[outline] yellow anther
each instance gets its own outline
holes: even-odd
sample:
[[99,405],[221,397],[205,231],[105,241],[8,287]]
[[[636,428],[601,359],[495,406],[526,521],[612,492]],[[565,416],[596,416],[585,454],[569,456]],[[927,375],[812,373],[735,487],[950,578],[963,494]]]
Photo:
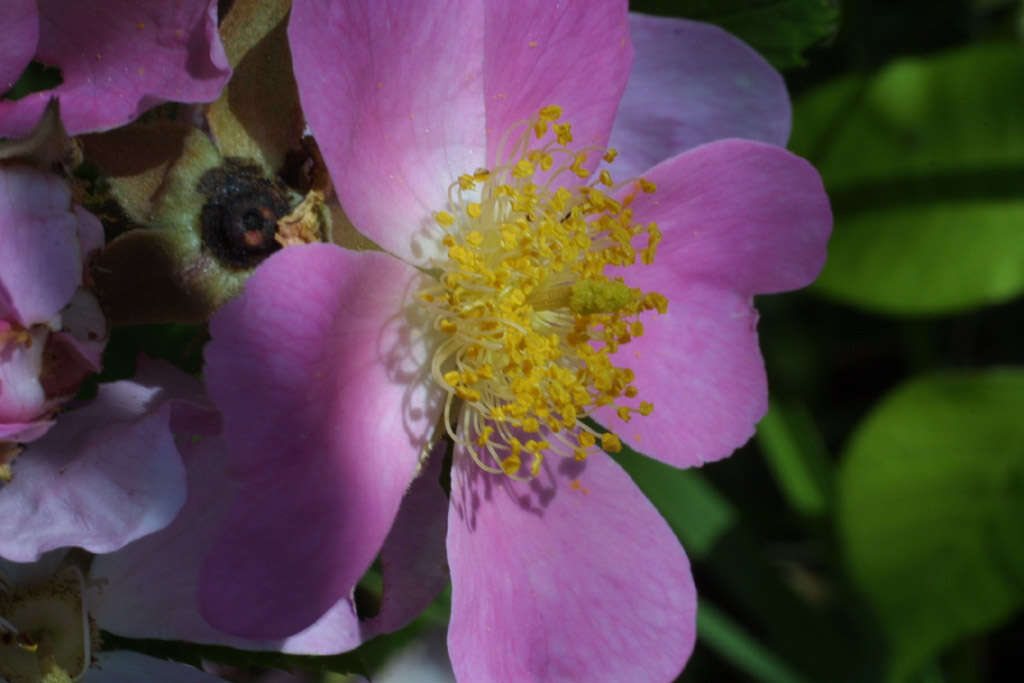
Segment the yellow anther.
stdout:
[[478,182],[485,182],[489,180],[490,176],[490,171],[486,169],[477,169],[473,175],[473,179]]
[[637,320],[630,323],[629,329],[630,333],[633,337],[639,337],[643,335],[644,328],[642,322]]
[[524,178],[532,176],[534,172],[534,165],[526,159],[520,159],[515,165],[512,170],[513,177]]
[[550,447],[550,443],[547,441],[539,441],[531,439],[526,442],[525,447],[527,451],[536,455],[542,451]]
[[470,217],[475,219],[480,217],[482,213],[482,209],[481,204],[477,203],[468,203],[466,207],[466,212]]
[[460,382],[460,374],[458,370],[453,370],[444,374],[443,377],[445,381],[449,386],[453,387],[457,387]]
[[475,189],[476,185],[476,181],[473,176],[467,174],[463,174],[458,177],[458,182],[460,189],[465,190],[470,190]]
[[571,126],[568,122],[561,124],[554,124],[553,127],[557,138],[557,142],[564,147],[573,141]]
[[516,474],[520,468],[521,464],[521,460],[518,456],[513,454],[508,456],[501,461],[501,468],[505,474],[511,476]]
[[588,169],[582,168],[582,164],[586,162],[587,154],[584,150],[576,154],[570,168],[578,177],[585,178],[589,176],[590,172]]
[[615,148],[608,148],[603,156],[604,162],[611,163],[617,158],[618,152]]
[[585,431],[581,431],[577,438],[580,446],[585,449],[592,448],[596,443],[596,438],[591,432]]
[[484,427],[478,435],[476,441],[477,446],[482,447],[486,446],[490,441],[490,437],[494,432],[493,428],[488,425]]
[[645,179],[641,178],[637,180],[637,183],[643,192],[649,194],[656,192],[657,188],[656,184]]
[[530,472],[532,477],[537,477],[539,474],[541,466],[543,462],[543,454],[540,452],[535,452],[530,467]]
[[629,423],[631,416],[631,412],[629,408],[624,406],[619,406],[616,410],[617,416],[622,420]]
[[522,428],[524,432],[530,433],[534,433],[538,432],[540,427],[539,423],[537,419],[533,417],[528,417],[523,420]]
[[653,413],[654,405],[648,402],[641,402],[638,408],[638,412],[643,416],[647,416]]
[[[480,246],[483,243],[484,239],[483,235],[478,231],[471,231],[466,237],[466,242],[476,247]],[[479,216],[479,205],[470,204],[469,207],[477,206],[477,216]],[[472,211],[468,212],[472,215]]]
[[446,211],[438,211],[435,216],[436,221],[441,225],[447,227],[453,225],[455,221],[454,217]]
[[601,434],[601,446],[603,450],[612,453],[619,453],[622,449],[622,445],[618,436],[609,432]]
[[561,118],[562,114],[562,110],[560,106],[552,105],[543,108],[538,112],[541,120],[548,121],[555,121]]
[[644,310],[649,310],[653,309],[659,311],[657,312],[664,315],[667,311],[668,301],[666,297],[656,292],[651,292],[644,295],[641,300]]
[[534,132],[537,139],[541,138],[545,135],[548,130],[548,122],[542,118],[535,123],[533,127]]
[[599,174],[599,182],[609,187],[613,186],[614,182],[609,171],[605,170],[601,170]]
[[455,332],[457,328],[456,324],[449,319],[441,319],[439,322],[439,327],[440,331],[446,334],[451,334]]
[[481,397],[480,392],[474,389],[467,389],[462,387],[458,387],[454,389],[457,397],[469,402],[475,402],[480,401]]

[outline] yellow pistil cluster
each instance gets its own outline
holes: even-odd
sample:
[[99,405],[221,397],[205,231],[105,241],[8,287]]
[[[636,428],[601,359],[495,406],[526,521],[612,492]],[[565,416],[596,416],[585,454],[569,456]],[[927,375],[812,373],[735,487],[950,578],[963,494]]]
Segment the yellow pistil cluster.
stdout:
[[[623,421],[653,412],[651,403],[638,402],[633,370],[612,364],[611,354],[644,332],[639,316],[646,311],[667,312],[667,298],[629,287],[621,278],[605,276],[605,268],[652,264],[661,236],[656,224],[634,225],[630,206],[639,192],[654,193],[655,185],[642,179],[616,184],[605,169],[589,182],[592,173],[584,166],[590,154],[600,154],[611,163],[615,150],[571,149],[571,124],[562,122],[560,107],[545,107],[532,120],[519,124],[523,131],[498,167],[460,176],[449,188],[449,209],[434,216],[443,229],[447,258],[433,263],[440,272],[437,281],[417,293],[445,338],[434,354],[431,374],[448,393],[443,417],[447,431],[485,470],[518,478],[537,476],[546,454],[583,459],[597,447],[613,452],[622,449],[618,435],[598,432],[578,421],[600,406],[611,406]],[[631,188],[620,201],[612,197],[627,186]]]

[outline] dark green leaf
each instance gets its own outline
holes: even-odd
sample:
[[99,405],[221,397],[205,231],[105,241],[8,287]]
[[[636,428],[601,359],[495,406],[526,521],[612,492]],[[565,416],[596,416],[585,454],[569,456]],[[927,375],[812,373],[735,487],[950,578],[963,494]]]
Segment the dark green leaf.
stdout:
[[859,426],[848,448],[839,479],[839,521],[850,572],[875,607],[891,641],[891,675],[900,680],[952,643],[1002,623],[1024,604],[1024,536],[1021,532],[1024,506],[1024,370],[997,370],[985,372],[952,372],[929,375],[913,381],[894,391]]
[[828,510],[828,501],[831,491],[831,470],[824,444],[814,422],[806,408],[796,405],[781,405],[776,401],[757,426],[757,440],[763,454],[790,506],[804,516],[814,518],[824,516]]
[[899,314],[921,314],[954,311],[1004,301],[1024,292],[1024,116],[1024,54],[1016,44],[982,44],[929,59],[908,59],[893,64],[873,77],[852,76],[819,89],[796,103],[792,149],[817,164],[832,199],[837,223],[827,262],[815,290],[840,300],[877,311]]
[[759,643],[726,615],[703,599],[699,604],[697,618],[698,634],[701,642],[730,662],[739,670],[745,672],[755,680],[765,683],[802,683],[805,679],[793,671],[773,653]]
[[804,65],[802,54],[805,50],[831,36],[836,31],[838,16],[837,3],[829,0],[679,0],[672,2],[665,0],[649,0],[631,3],[631,9],[641,12],[683,17],[715,24],[747,42],[778,69],[787,69]]

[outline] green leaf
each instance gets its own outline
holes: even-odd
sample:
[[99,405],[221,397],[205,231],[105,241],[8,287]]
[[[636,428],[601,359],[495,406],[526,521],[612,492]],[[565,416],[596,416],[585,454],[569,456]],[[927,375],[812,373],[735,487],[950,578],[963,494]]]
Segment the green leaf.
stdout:
[[1003,623],[1024,604],[1024,534],[1020,533],[1024,510],[1024,370],[946,372],[928,375],[902,386],[881,402],[858,428],[846,452],[839,478],[839,525],[851,576],[872,602],[891,642],[891,679],[902,679],[954,642]]
[[718,25],[748,43],[779,70],[801,66],[805,63],[801,53],[835,33],[838,17],[837,3],[830,0],[675,0],[648,0],[631,3],[631,10],[647,13],[678,16]]
[[1024,53],[1017,44],[981,44],[932,58],[899,60],[873,77],[850,76],[815,91],[796,102],[791,148],[818,166],[833,202],[836,224],[827,262],[814,290],[842,301],[876,311],[895,314],[929,314],[956,311],[1004,301],[1024,292],[1024,127]]
[[831,486],[831,470],[823,440],[807,408],[796,405],[781,405],[774,401],[768,412],[757,426],[757,441],[764,456],[791,507],[799,513],[809,518],[820,518],[826,514]]
[[701,642],[755,680],[765,683],[803,683],[804,679],[794,672],[780,659],[756,640],[728,617],[706,601],[700,600],[697,616],[698,636]]

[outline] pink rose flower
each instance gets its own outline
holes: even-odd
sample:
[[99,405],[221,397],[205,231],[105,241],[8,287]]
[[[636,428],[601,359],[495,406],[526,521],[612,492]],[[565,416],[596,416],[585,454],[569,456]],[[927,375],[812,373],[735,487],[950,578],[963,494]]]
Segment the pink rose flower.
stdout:
[[4,42],[0,47],[0,94],[9,89],[31,60],[61,69],[62,83],[51,90],[33,93],[16,101],[0,101],[0,136],[13,137],[24,135],[33,127],[51,98],[59,98],[64,125],[70,135],[110,129],[133,120],[146,110],[165,101],[204,102],[216,99],[231,73],[217,30],[216,0],[99,0],[87,2],[65,2],[61,0],[6,0],[4,10]]
[[26,166],[0,166],[0,291],[0,467],[16,453],[16,443],[33,442],[53,425],[52,414],[74,392],[87,374],[97,371],[106,337],[106,324],[95,298],[83,288],[83,264],[88,254],[102,245],[103,231],[97,218],[72,203],[70,189],[58,176]]
[[[625,3],[485,3],[469,0],[406,4],[296,0],[288,29],[302,103],[345,212],[357,229],[386,250],[356,252],[325,244],[285,248],[258,267],[241,296],[214,316],[207,356],[207,390],[223,413],[227,446],[240,487],[205,568],[200,598],[211,624],[248,637],[281,637],[306,627],[353,589],[391,530],[404,495],[439,437],[453,441],[446,543],[452,583],[452,615],[447,643],[460,680],[670,680],[688,659],[695,639],[696,595],[687,559],[673,532],[623,470],[596,445],[614,452],[622,442],[674,466],[692,466],[723,458],[750,438],[767,405],[766,379],[757,341],[753,295],[795,289],[811,282],[823,263],[832,218],[819,177],[810,165],[784,150],[789,111],[780,78],[749,49],[716,29],[676,20],[627,16]],[[433,517],[421,516],[422,536],[405,531],[406,552],[382,558],[387,597],[389,575],[432,556]],[[613,431],[605,436],[578,420],[589,415]],[[605,146],[621,146],[621,162]]]

